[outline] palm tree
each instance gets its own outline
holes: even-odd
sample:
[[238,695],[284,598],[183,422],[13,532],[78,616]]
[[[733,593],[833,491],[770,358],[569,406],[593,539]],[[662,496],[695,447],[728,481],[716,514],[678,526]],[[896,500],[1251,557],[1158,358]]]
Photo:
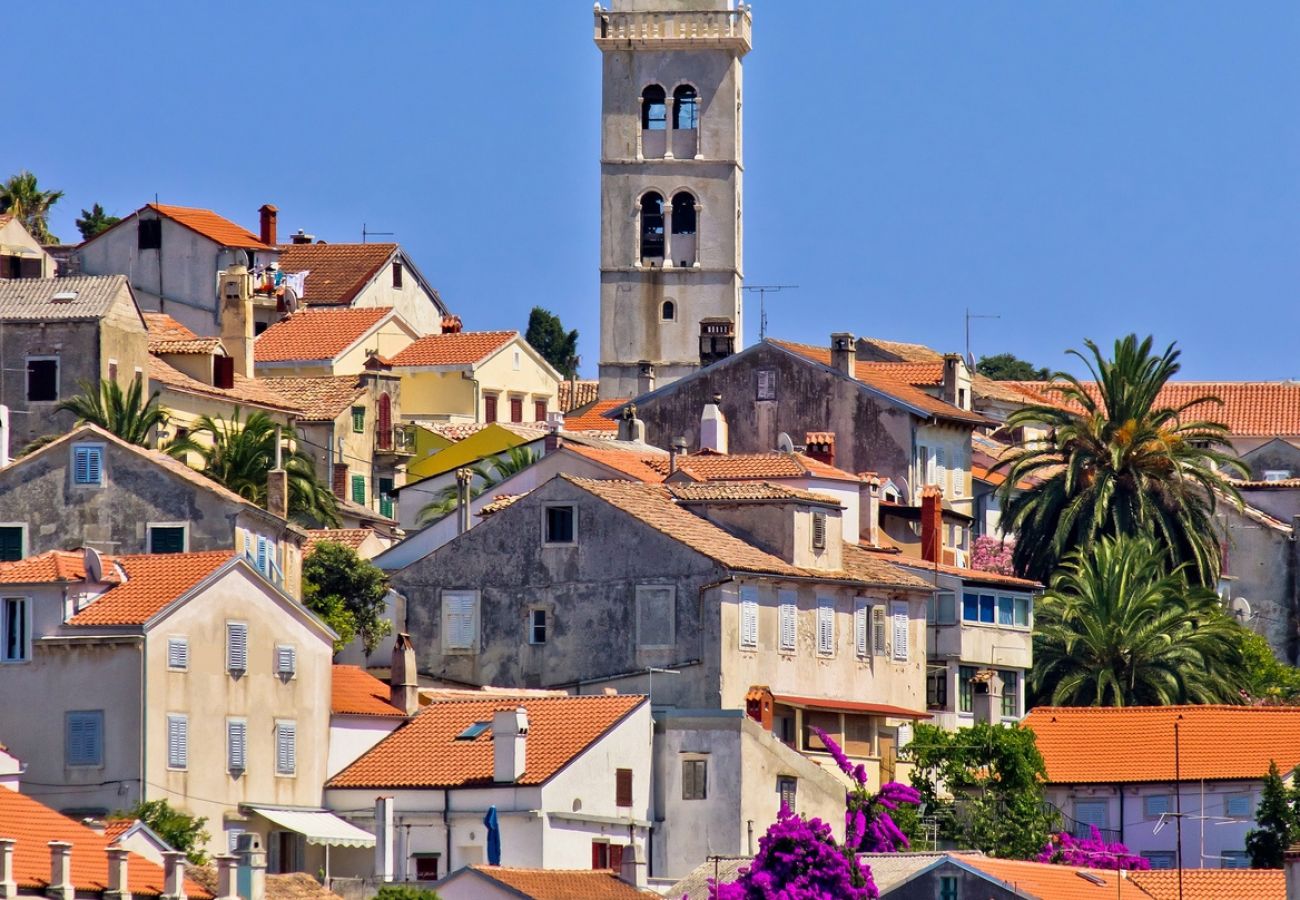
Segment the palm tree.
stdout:
[[60,241],[48,231],[47,222],[50,207],[65,194],[61,191],[42,191],[38,188],[36,175],[24,169],[0,185],[0,213],[8,213],[18,218],[36,241],[42,244],[55,244]]
[[[474,475],[470,483],[470,499],[475,498],[536,462],[541,456],[534,451],[522,446],[510,447],[504,457],[496,457],[489,460],[481,460],[470,468]],[[458,507],[458,485],[452,484],[440,491],[433,500],[421,508],[417,516],[417,525],[427,524],[453,512]]]
[[98,388],[87,382],[81,382],[82,393],[60,403],[56,409],[70,411],[78,417],[78,424],[94,424],[130,443],[142,446],[149,446],[153,432],[168,423],[168,413],[158,405],[159,392],[153,392],[146,402],[143,397],[142,379],[135,378],[125,393],[115,381],[104,379],[99,381]]
[[[196,420],[188,434],[171,442],[165,449],[171,455],[183,458],[188,452],[200,456],[203,473],[245,499],[266,507],[267,476],[275,462],[276,425],[265,413],[253,412],[242,423],[238,407],[230,419],[203,416]],[[290,517],[299,522],[317,527],[337,527],[341,524],[335,499],[328,486],[317,477],[314,460],[299,447],[290,447],[281,447],[282,467],[288,474]]]
[[1124,536],[1103,538],[1091,548],[1073,552],[1063,563],[1050,588],[1038,601],[1035,613],[1034,664],[1030,685],[1041,701],[1054,705],[1089,706],[1165,705],[1179,703],[1239,703],[1244,630],[1224,613],[1219,597],[1209,589],[1187,583],[1188,565],[1167,573],[1165,556],[1152,538]]
[[[1071,350],[1092,373],[1095,389],[1060,371],[1048,390],[1059,396],[1059,402],[1026,406],[1008,417],[1007,427],[1045,430],[1046,440],[1029,442],[997,465],[1008,474],[999,490],[1005,528],[1016,535],[1013,563],[1020,574],[1046,582],[1061,558],[1102,536],[1151,533],[1165,550],[1169,570],[1190,561],[1189,579],[1204,586],[1217,583],[1222,551],[1214,533],[1213,518],[1218,494],[1240,504],[1240,497],[1219,471],[1245,472],[1231,450],[1226,425],[1189,416],[1191,408],[1221,400],[1208,396],[1174,407],[1159,405],[1160,391],[1181,366],[1172,343],[1159,357],[1152,354],[1152,340],[1130,335],[1115,342],[1113,360],[1106,360],[1092,340],[1084,342],[1092,358]],[[1027,481],[1035,486],[1019,492],[1017,487]]]

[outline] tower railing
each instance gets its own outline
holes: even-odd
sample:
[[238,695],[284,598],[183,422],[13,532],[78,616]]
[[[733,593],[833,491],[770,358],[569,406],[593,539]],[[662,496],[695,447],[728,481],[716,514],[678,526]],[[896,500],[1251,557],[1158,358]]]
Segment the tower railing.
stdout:
[[604,47],[632,44],[652,45],[665,48],[700,46],[730,47],[746,54],[752,47],[752,16],[748,4],[741,4],[734,10],[688,11],[647,11],[633,12],[613,11],[597,8],[594,12],[594,39],[597,44]]

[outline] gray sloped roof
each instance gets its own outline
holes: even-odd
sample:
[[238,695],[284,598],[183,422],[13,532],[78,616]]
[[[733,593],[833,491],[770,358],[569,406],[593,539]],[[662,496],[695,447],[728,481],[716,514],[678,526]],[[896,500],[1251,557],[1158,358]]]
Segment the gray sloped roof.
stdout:
[[130,289],[125,275],[103,275],[54,278],[0,280],[0,322],[97,320],[105,316],[111,309],[121,291]]

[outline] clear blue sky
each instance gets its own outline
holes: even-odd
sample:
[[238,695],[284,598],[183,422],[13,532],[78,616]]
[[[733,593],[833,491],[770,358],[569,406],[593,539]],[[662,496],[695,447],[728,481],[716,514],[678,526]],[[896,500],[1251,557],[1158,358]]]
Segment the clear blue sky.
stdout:
[[[1002,318],[974,323],[975,354],[1010,350],[1041,365],[1062,366],[1064,348],[1134,330],[1181,342],[1188,378],[1300,378],[1296,335],[1300,325],[1300,3],[1125,0],[948,3],[908,0],[827,3],[757,0],[754,50],[746,59],[746,281],[801,285],[770,304],[771,334],[821,344],[835,329],[961,350],[964,308]],[[151,199],[212,208],[253,230],[261,202],[279,206],[281,235],[301,227],[329,241],[359,240],[362,226],[393,233],[470,329],[523,327],[532,304],[548,306],[581,331],[584,369],[592,371],[598,355],[597,297],[599,54],[591,40],[591,4],[581,1],[313,3],[35,3],[6,8],[6,31],[27,36],[14,57],[0,146],[0,176],[30,167],[45,187],[66,190],[51,224],[57,236],[73,240],[77,211],[96,202],[124,215]],[[758,337],[755,303],[746,339]]]

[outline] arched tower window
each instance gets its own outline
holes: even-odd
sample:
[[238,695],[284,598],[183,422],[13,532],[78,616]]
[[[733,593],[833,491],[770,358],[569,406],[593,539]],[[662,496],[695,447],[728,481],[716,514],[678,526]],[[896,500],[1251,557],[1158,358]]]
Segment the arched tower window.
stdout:
[[696,89],[688,84],[678,85],[674,92],[674,129],[694,129],[698,127],[698,95]]
[[664,254],[664,202],[661,194],[651,191],[642,196],[640,203],[640,247],[642,259],[662,258]]
[[666,130],[667,126],[667,118],[666,95],[664,88],[656,84],[650,84],[643,90],[641,107],[642,125],[643,130],[657,131]]
[[672,235],[694,235],[697,229],[696,202],[695,197],[688,192],[682,191],[674,195],[672,201]]
[[671,300],[666,300],[662,303],[661,310],[661,318],[665,321],[671,321],[675,320],[675,303]]

